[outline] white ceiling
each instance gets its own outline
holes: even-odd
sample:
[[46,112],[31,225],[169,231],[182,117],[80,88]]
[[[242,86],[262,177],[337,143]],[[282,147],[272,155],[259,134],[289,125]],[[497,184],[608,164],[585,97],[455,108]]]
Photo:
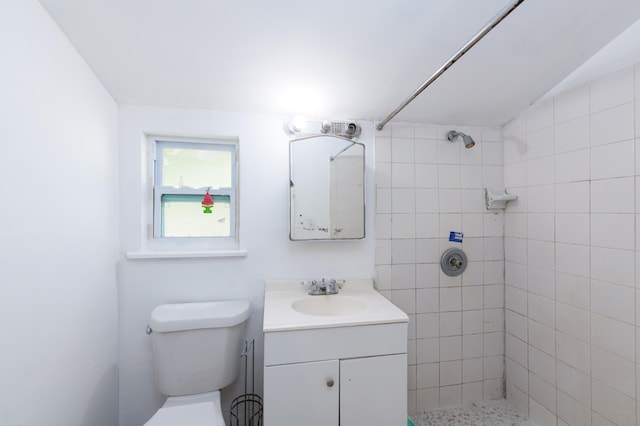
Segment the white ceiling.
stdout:
[[[325,0],[321,2],[292,0],[40,0],[119,104],[212,108],[216,110],[284,114],[305,114],[314,118],[382,120],[512,0]],[[640,18],[640,0],[527,0],[396,117],[394,121],[480,125],[501,125],[544,94],[615,37]]]

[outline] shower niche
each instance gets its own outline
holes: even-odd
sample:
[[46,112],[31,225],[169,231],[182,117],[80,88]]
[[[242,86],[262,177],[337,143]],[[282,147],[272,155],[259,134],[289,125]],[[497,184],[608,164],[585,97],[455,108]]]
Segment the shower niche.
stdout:
[[365,194],[364,189],[365,145],[344,137],[331,135],[314,135],[291,140],[289,145],[290,173],[290,239],[294,241],[301,240],[342,240],[361,239],[365,237]]

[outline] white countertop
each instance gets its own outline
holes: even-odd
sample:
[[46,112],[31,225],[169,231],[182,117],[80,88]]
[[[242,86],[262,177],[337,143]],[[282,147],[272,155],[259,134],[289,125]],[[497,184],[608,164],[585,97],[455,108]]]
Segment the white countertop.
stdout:
[[[265,285],[265,296],[263,332],[270,332],[307,329],[327,328],[392,323],[408,323],[408,316],[400,309],[374,289],[372,280],[368,279],[353,280],[346,280],[338,294],[312,296],[308,294],[310,287],[301,284],[301,281],[268,281]],[[363,301],[366,305],[363,309],[356,312],[344,315],[313,315],[301,313],[293,309],[292,305],[297,301],[308,298],[321,298],[329,298],[352,297]]]

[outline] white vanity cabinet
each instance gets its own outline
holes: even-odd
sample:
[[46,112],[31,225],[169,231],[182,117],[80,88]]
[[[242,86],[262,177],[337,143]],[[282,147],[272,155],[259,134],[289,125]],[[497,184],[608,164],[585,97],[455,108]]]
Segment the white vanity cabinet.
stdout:
[[399,323],[328,329],[304,330],[273,333],[265,333],[264,406],[264,426],[405,426],[407,418],[407,384],[406,323]]
[[265,425],[293,425],[320,426],[339,425],[339,380],[340,372],[338,360],[316,362],[300,363],[265,367],[264,374],[264,387]]
[[394,355],[349,359],[340,361],[340,426],[385,425],[405,425],[407,420],[407,354],[396,354]]
[[263,328],[264,334],[264,426],[407,426],[407,350],[408,316],[373,288],[373,281],[366,280],[346,280],[338,295],[308,295],[308,289],[297,282],[266,282]]

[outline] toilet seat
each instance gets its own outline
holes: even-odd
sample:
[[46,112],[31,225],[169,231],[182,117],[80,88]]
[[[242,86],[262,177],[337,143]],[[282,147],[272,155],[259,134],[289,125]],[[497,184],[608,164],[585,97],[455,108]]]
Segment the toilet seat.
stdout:
[[144,426],[225,426],[220,403],[220,392],[213,392],[204,394],[180,397],[169,397],[165,403]]

